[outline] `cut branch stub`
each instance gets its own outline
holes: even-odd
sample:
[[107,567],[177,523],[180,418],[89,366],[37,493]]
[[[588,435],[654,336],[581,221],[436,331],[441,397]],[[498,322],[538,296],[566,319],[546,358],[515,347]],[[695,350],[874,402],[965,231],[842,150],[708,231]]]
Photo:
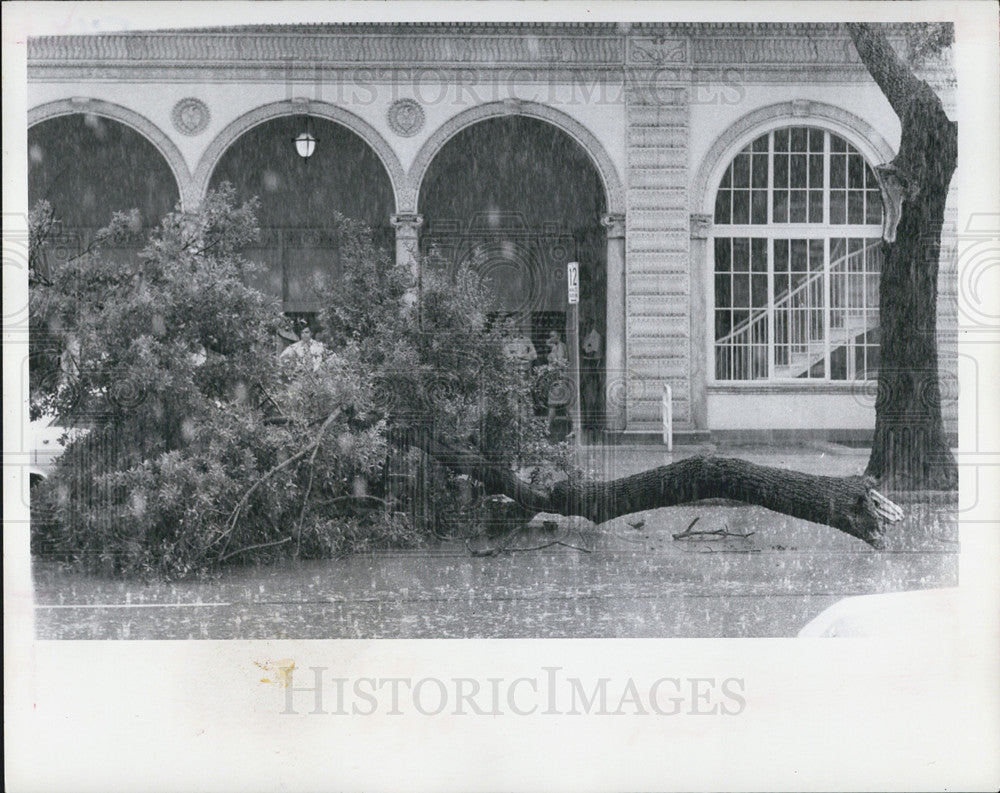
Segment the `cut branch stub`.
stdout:
[[882,190],[884,211],[882,238],[885,242],[891,243],[895,242],[897,228],[902,212],[902,204],[906,189],[896,172],[895,166],[891,163],[885,163],[875,167],[874,172]]

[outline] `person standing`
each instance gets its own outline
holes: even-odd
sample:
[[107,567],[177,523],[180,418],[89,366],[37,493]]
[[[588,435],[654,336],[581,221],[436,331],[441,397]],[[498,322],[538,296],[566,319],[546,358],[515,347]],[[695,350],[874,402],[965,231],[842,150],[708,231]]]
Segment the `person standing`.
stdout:
[[[517,328],[517,334],[508,338],[503,346],[504,353],[515,365],[523,378],[528,378],[533,364],[538,357],[536,350],[525,327],[521,326]],[[532,401],[529,395],[520,406],[519,415],[522,421],[527,420],[533,413]]]
[[582,425],[596,430],[601,425],[603,390],[602,386],[603,372],[602,362],[603,354],[603,339],[594,321],[590,320],[587,325],[588,331],[583,337],[581,343],[581,401]]
[[510,357],[528,366],[537,359],[537,352],[527,333],[522,330],[517,336],[511,338],[505,343],[504,348],[505,353]]
[[551,434],[554,420],[558,410],[569,405],[571,388],[565,372],[568,361],[568,354],[567,347],[557,330],[551,330],[546,341],[549,348],[547,362],[550,368],[549,377],[551,378],[547,392],[547,404],[548,408],[546,430],[547,434]]
[[303,368],[314,372],[318,370],[326,354],[326,346],[313,338],[311,328],[307,325],[302,328],[299,340],[288,347],[280,354],[280,360],[283,364],[298,368]]

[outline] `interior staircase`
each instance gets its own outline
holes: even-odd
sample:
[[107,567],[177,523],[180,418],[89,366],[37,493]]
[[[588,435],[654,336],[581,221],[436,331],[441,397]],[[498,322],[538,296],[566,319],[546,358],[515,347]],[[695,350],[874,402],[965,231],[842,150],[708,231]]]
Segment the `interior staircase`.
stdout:
[[[854,372],[854,347],[865,342],[866,334],[878,326],[878,298],[877,281],[865,276],[863,266],[852,269],[852,264],[863,264],[865,255],[879,247],[877,239],[860,250],[844,255],[832,263],[829,268],[830,310],[824,308],[824,273],[820,271],[812,274],[793,288],[775,296],[773,307],[774,358],[771,379],[792,379],[809,377],[813,368],[841,347],[847,347],[848,379],[871,376],[870,372]],[[755,379],[767,370],[768,311],[766,306],[751,310],[749,317],[736,325],[729,333],[716,340],[716,355],[730,356],[729,376],[721,379]]]

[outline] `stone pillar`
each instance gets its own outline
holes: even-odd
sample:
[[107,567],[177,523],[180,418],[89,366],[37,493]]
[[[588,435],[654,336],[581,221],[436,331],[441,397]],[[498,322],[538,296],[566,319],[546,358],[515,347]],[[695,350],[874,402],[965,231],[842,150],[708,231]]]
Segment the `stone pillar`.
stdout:
[[605,357],[606,375],[605,382],[606,428],[613,432],[623,432],[626,426],[628,385],[626,367],[626,307],[625,254],[625,216],[621,214],[610,214],[602,217],[601,221],[607,232],[606,277],[606,326]]
[[707,400],[706,387],[708,379],[707,362],[707,340],[706,324],[714,308],[708,305],[706,290],[706,269],[709,265],[707,242],[711,232],[713,217],[708,214],[690,214],[690,249],[691,263],[690,286],[690,374],[691,418],[694,429],[707,430]]
[[[648,45],[633,37],[626,85],[627,201],[628,220],[626,337],[631,385],[627,414],[628,432],[662,435],[662,386],[671,385],[674,428],[681,431],[691,428],[688,354],[690,349],[689,280],[690,276],[688,168],[689,118],[690,95],[682,74],[658,67],[654,70],[638,55]],[[667,38],[653,45],[667,64],[686,57],[687,40]]]
[[415,285],[419,274],[419,230],[423,222],[423,216],[415,213],[399,213],[391,216],[390,221],[396,231],[396,262],[409,268],[414,278]]

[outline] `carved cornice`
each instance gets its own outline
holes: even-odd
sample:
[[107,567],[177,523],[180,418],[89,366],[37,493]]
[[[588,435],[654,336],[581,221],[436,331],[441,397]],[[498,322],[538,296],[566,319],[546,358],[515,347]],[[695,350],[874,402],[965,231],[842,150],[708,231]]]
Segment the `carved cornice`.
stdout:
[[[78,82],[82,81],[191,83],[204,82],[281,82],[285,84],[309,84],[311,90],[329,88],[330,95],[335,96],[338,85],[423,85],[431,80],[463,86],[461,90],[486,99],[508,94],[516,84],[575,85],[589,89],[594,84],[620,85],[630,68],[619,66],[511,64],[360,64],[354,65],[298,61],[210,63],[168,62],[67,61],[28,63],[28,81],[34,83]],[[428,95],[435,95],[433,89],[423,88]],[[722,70],[718,70],[719,80],[725,76]]]
[[[802,65],[793,63],[781,65],[700,65],[696,67],[664,64],[653,68],[634,64],[614,67],[516,65],[433,65],[433,72],[404,66],[385,68],[364,65],[253,63],[216,64],[85,62],[47,63],[28,65],[28,80],[33,83],[108,82],[153,82],[189,84],[201,82],[274,82],[330,86],[330,96],[335,95],[338,85],[409,85],[432,76],[447,84],[468,86],[484,99],[510,94],[516,84],[539,84],[540,98],[548,96],[548,86],[565,86],[565,94],[574,85],[578,102],[581,87],[593,92],[593,85],[621,86],[626,80],[630,83],[655,81],[657,85],[713,82],[730,84],[734,81],[783,84],[802,80]],[[860,63],[854,64],[810,64],[809,83],[872,82],[868,73]],[[954,83],[953,75],[941,73],[941,77],[922,74],[936,88]],[[617,96],[617,87],[611,94]]]
[[472,36],[443,31],[411,31],[405,34],[341,32],[320,34],[245,33],[138,33],[36,38],[29,40],[29,61],[33,64],[72,61],[97,62],[172,62],[228,65],[243,62],[277,62],[300,61],[310,63],[379,64],[391,63],[421,65],[454,63],[471,64],[618,64],[624,62],[624,39],[620,36],[588,35],[512,35],[482,34]]
[[229,28],[36,37],[28,40],[28,66],[59,63],[92,63],[196,65],[230,66],[246,63],[370,64],[449,65],[592,65],[715,63],[827,63],[856,64],[860,62],[844,27],[839,24],[811,23],[672,23],[596,24],[493,23],[471,24],[429,23],[425,24],[248,26]]
[[[111,80],[126,81],[186,81],[217,80],[272,81],[363,80],[368,83],[412,78],[418,73],[443,79],[459,73],[466,82],[471,69],[479,84],[502,72],[502,84],[572,81],[631,82],[643,79],[641,70],[670,74],[670,79],[683,82],[732,78],[728,70],[737,69],[741,80],[760,82],[802,80],[801,65],[809,65],[809,82],[870,80],[842,24],[809,23],[636,23],[630,24],[428,23],[383,25],[245,26],[239,28],[36,37],[28,40],[28,74],[31,81]],[[921,69],[920,76],[944,90],[954,84],[954,72],[946,60]],[[894,41],[901,41],[897,26],[888,26]]]
[[696,64],[730,63],[739,64],[831,63],[859,64],[860,60],[849,37],[843,36],[768,36],[764,37],[750,36],[714,36],[710,38],[693,37],[692,42],[692,61]]

